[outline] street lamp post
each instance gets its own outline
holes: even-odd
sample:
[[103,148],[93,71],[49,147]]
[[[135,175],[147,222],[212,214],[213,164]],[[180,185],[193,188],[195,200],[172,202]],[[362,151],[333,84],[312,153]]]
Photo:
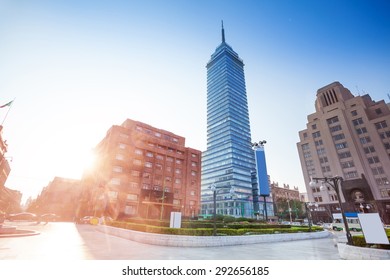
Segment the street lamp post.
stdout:
[[290,194],[286,193],[288,208],[289,215],[290,221],[290,225],[292,225],[292,219],[291,208],[290,204],[289,195]]
[[312,178],[311,182],[309,183],[310,187],[315,185],[320,181],[327,184],[332,187],[335,192],[336,192],[340,209],[345,228],[346,232],[347,242],[348,245],[353,245],[352,235],[351,235],[348,224],[342,204],[341,199],[339,185],[343,178],[339,176],[335,176],[335,177]]
[[[218,189],[215,183],[213,183],[209,188],[213,193],[213,236],[215,236],[217,235],[216,226],[216,197]],[[234,190],[232,187],[230,190],[230,194],[234,195]]]
[[310,202],[305,202],[305,208],[308,220],[309,228],[310,233],[312,231],[312,227],[313,219],[312,214],[311,212],[313,207],[318,207],[318,204]]

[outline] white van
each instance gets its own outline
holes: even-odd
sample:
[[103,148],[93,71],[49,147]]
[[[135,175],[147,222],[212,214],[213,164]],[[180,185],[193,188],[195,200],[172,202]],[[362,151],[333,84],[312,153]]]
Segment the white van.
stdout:
[[[333,216],[333,222],[331,226],[332,229],[336,231],[340,231],[344,230],[345,225],[344,224],[341,213],[334,213]],[[349,229],[356,232],[362,230],[358,217],[350,216],[346,216],[347,221]]]

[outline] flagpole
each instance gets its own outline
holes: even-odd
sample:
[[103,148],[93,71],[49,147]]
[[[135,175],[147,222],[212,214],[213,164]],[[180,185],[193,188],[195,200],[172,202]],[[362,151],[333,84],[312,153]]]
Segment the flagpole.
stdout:
[[11,103],[3,120],[1,124],[2,127],[5,121],[12,106],[14,101],[16,98],[14,98]]

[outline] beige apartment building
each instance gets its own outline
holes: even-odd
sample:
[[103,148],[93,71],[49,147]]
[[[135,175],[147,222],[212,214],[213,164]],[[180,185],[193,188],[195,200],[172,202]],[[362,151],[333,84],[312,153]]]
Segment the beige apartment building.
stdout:
[[144,123],[128,119],[121,125],[114,125],[108,131],[105,137],[95,148],[95,153],[97,158],[95,166],[84,175],[82,180],[83,190],[80,202],[80,215],[109,216],[114,218],[129,217],[136,217],[148,219],[164,219],[169,218],[171,212],[181,212],[184,217],[194,217],[199,214],[200,201],[201,151],[185,146],[185,138],[168,131],[156,128]]
[[[318,90],[315,103],[315,113],[309,115],[305,130],[299,132],[300,140],[297,144],[301,164],[309,201],[319,203],[318,213],[323,221],[331,221],[331,214],[340,212],[338,200],[341,199],[345,212],[378,212],[385,223],[390,223],[390,104],[386,104],[384,100],[374,101],[368,94],[355,96],[339,82],[334,82]],[[342,176],[340,198],[331,187],[322,188],[318,185],[310,186],[311,177],[323,177]]]

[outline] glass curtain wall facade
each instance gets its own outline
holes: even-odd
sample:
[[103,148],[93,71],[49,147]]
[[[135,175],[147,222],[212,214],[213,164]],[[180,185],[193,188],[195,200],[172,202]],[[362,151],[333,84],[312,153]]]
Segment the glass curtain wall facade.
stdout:
[[209,188],[214,185],[216,193],[216,214],[240,217],[253,217],[253,199],[251,177],[251,172],[255,170],[254,152],[251,146],[251,138],[249,116],[244,73],[244,63],[238,55],[225,41],[224,29],[222,25],[222,42],[216,49],[206,67],[207,71],[207,149],[202,156],[202,216],[212,216],[214,212],[213,199],[213,193]]

